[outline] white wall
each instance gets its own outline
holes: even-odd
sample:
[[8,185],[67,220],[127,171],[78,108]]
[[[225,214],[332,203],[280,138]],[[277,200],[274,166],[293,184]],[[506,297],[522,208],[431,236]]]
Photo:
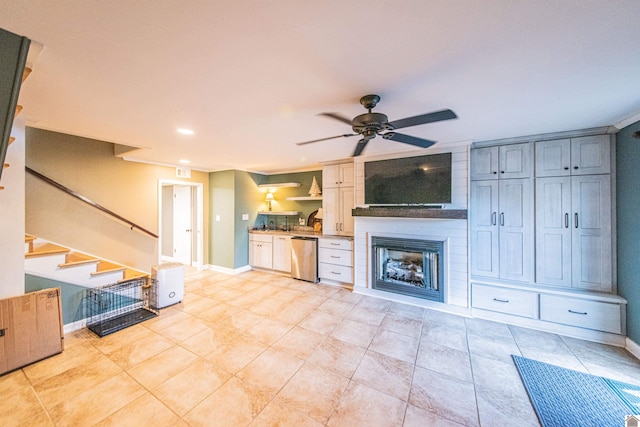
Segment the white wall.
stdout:
[[10,166],[3,171],[0,183],[5,189],[0,192],[0,298],[9,297],[24,294],[25,287],[24,282],[24,260],[25,246],[24,242],[25,226],[25,140],[24,124],[21,120],[16,119],[11,133],[16,139],[8,148],[7,155],[5,160]]

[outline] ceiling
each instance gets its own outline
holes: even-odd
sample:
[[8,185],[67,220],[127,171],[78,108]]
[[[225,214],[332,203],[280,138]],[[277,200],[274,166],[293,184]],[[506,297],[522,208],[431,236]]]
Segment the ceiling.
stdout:
[[[294,1],[284,0],[153,0],[0,0],[0,26],[44,45],[20,94],[24,117],[28,126],[143,148],[128,155],[133,160],[173,165],[187,159],[191,168],[208,171],[237,169],[268,173],[311,169],[321,162],[350,157],[358,138],[340,138],[299,147],[294,143],[352,132],[348,125],[317,114],[334,111],[350,118],[365,112],[359,101],[360,97],[373,92],[383,98],[374,111],[384,112],[391,121],[450,107],[460,118],[403,129],[402,133],[446,143],[502,138],[609,125],[614,125],[640,113],[640,2],[636,0],[389,0]],[[410,151],[416,148],[377,137],[369,143],[365,155]],[[196,132],[192,136],[177,134],[176,128],[188,128]]]

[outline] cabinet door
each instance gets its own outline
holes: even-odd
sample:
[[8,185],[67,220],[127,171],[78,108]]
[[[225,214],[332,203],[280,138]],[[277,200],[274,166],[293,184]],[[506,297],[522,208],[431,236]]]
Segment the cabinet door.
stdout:
[[250,253],[250,264],[256,267],[268,269],[273,269],[272,258],[272,244],[270,243],[258,241],[252,241],[250,245],[251,252]]
[[323,234],[328,235],[339,235],[340,197],[340,190],[337,188],[328,188],[325,186],[323,190]]
[[585,137],[575,138],[571,140],[571,166],[573,175],[600,174],[610,173],[610,137],[607,135],[598,135]]
[[536,264],[536,282],[542,284],[570,287],[572,282],[571,275],[572,230],[571,181],[571,177],[548,177],[536,179]]
[[497,218],[498,212],[498,181],[471,181],[470,186],[470,201],[471,259],[471,275],[497,278],[499,274],[499,250]]
[[352,163],[339,164],[340,170],[340,186],[354,186],[354,164]]
[[470,180],[479,180],[498,179],[498,147],[486,147],[480,148],[472,149],[470,153]]
[[535,143],[535,171],[536,177],[559,176],[569,176],[571,173],[571,141],[568,139],[561,140],[539,141]]
[[611,199],[610,180],[610,175],[572,176],[572,206],[573,210],[572,227],[572,267],[573,287],[582,289],[608,292],[612,291]]
[[273,241],[273,269],[281,271],[290,272],[291,270],[291,236],[274,236]]
[[340,184],[340,174],[339,165],[330,165],[328,166],[324,166],[323,169],[322,184],[323,182],[324,189],[331,188],[337,188]]
[[505,145],[499,147],[499,179],[524,178],[532,177],[533,163],[533,143],[524,143],[522,144]]
[[340,235],[354,235],[354,220],[352,214],[352,210],[354,206],[354,187],[346,187],[340,189]]
[[500,264],[500,278],[505,279],[529,282],[533,280],[533,273],[534,269],[533,262],[533,183],[532,179],[509,179],[499,181],[499,208],[500,212],[498,216],[499,230]]

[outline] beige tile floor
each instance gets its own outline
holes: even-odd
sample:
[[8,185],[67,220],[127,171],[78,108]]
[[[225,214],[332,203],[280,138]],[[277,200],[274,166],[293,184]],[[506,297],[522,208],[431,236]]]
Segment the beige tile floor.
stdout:
[[0,426],[184,426],[505,426],[518,419],[518,425],[539,425],[510,356],[514,354],[632,383],[640,383],[640,362],[623,349],[476,319],[470,319],[354,294],[344,289],[308,283],[266,273],[249,272],[233,276],[212,272],[191,272],[185,280],[186,297],[181,304],[161,310],[160,316],[100,339],[85,329],[65,336],[65,352],[0,377]]

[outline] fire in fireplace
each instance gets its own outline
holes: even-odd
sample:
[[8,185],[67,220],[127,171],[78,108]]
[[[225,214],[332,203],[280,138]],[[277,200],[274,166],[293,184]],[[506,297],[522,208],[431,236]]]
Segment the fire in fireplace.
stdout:
[[373,236],[371,241],[372,247],[372,285],[374,289],[442,302],[444,298],[443,288],[444,284],[444,242],[440,241],[409,239]]

